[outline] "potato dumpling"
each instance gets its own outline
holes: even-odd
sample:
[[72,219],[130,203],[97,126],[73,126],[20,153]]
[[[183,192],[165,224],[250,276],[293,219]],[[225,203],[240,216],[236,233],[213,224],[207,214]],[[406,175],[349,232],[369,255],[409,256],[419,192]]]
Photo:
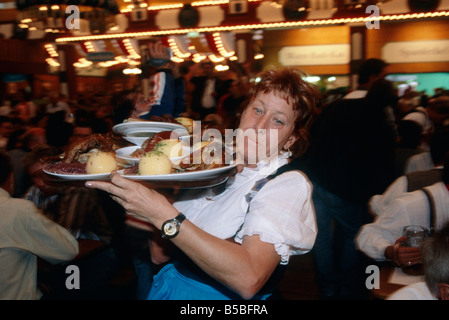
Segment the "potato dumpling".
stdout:
[[95,152],[90,155],[87,161],[86,168],[87,174],[95,174],[108,173],[117,169],[117,163],[116,158],[114,153],[106,152]]
[[176,158],[182,156],[182,144],[179,140],[175,139],[166,139],[159,142],[155,145],[154,151],[159,151],[163,153],[168,157],[171,158]]
[[190,118],[184,117],[178,117],[174,119],[177,121],[186,128],[189,134],[192,134],[193,130],[194,120]]
[[140,159],[138,167],[139,167],[139,175],[152,175],[167,174],[171,173],[172,169],[171,161],[169,159],[165,154],[159,151],[149,151]]

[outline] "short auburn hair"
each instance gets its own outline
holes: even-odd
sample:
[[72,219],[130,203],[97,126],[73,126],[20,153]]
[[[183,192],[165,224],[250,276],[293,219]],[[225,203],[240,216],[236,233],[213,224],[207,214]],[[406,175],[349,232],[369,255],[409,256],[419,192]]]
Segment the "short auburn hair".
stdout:
[[260,76],[260,81],[255,85],[252,97],[249,101],[250,102],[260,93],[266,94],[272,92],[280,98],[285,100],[293,109],[296,115],[294,129],[293,133],[298,139],[290,149],[294,157],[299,157],[306,151],[309,144],[309,131],[316,114],[317,109],[321,100],[321,94],[316,86],[304,80],[306,73],[296,68],[288,67],[280,69],[271,69],[263,72]]

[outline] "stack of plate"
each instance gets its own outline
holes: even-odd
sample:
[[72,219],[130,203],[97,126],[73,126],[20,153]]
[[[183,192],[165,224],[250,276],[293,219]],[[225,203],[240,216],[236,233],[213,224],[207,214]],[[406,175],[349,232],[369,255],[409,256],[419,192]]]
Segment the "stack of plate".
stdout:
[[[180,136],[189,136],[186,128],[180,124],[164,122],[144,121],[132,121],[130,122],[125,122],[114,126],[113,131],[118,134],[122,135],[124,139],[136,145],[134,146],[127,147],[116,150],[116,156],[127,164],[132,165],[138,164],[140,158],[135,158],[130,156],[133,152],[140,148],[144,142],[155,134],[164,131],[175,131]],[[190,148],[186,147],[183,147],[183,155],[187,155],[190,154]],[[178,164],[182,157],[178,157],[169,159],[173,162]]]
[[123,138],[132,143],[138,146],[141,146],[145,140],[157,133],[164,131],[176,131],[180,136],[184,135],[188,135],[187,129],[180,124],[166,122],[144,121],[131,121],[115,125],[113,128],[114,132],[123,136]]

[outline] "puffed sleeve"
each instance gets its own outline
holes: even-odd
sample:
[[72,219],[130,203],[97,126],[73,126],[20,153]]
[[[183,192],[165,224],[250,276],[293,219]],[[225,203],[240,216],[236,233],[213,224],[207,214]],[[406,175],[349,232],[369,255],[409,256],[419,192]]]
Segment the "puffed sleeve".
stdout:
[[312,187],[310,183],[303,174],[298,171],[293,171],[285,173],[266,183],[251,201],[250,207],[241,230],[236,235],[235,240],[241,244],[244,236],[258,235],[262,241],[274,244],[276,251],[281,257],[281,264],[287,264],[290,256],[309,252],[313,247],[317,233],[316,220],[311,197]]

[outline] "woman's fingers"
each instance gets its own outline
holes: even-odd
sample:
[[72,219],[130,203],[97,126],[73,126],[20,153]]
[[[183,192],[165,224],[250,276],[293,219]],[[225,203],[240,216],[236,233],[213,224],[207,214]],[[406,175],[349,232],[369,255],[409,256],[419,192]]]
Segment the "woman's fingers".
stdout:
[[110,182],[102,181],[87,181],[84,185],[88,188],[94,188],[102,190],[110,194],[121,198],[124,194],[123,189],[116,186]]
[[122,177],[115,171],[110,173],[111,181],[86,181],[85,186],[89,188],[94,188],[102,190],[114,196],[124,199],[127,193],[127,190],[135,189],[135,186],[137,183]]

